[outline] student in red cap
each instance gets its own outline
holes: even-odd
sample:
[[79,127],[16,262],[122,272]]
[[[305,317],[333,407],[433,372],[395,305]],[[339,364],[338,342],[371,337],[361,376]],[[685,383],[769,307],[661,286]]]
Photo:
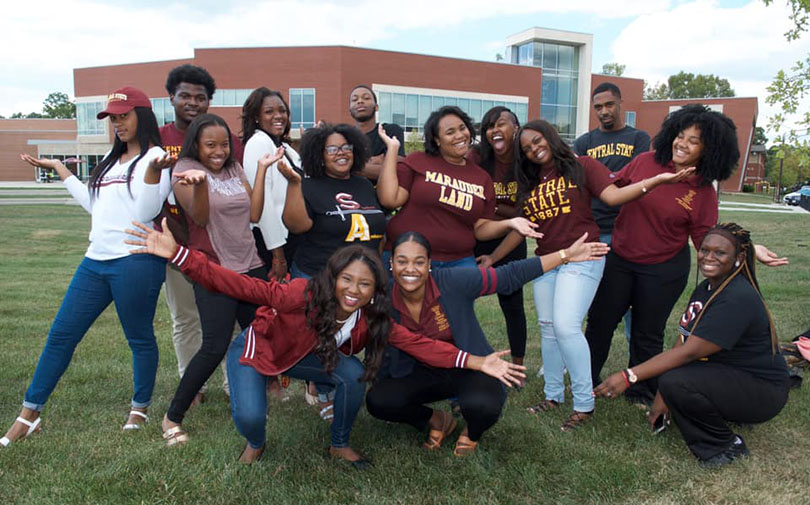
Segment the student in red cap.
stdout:
[[153,329],[153,322],[156,304],[165,273],[165,260],[151,256],[130,254],[131,247],[124,243],[126,229],[134,221],[149,223],[158,213],[169,192],[168,168],[174,160],[162,150],[156,120],[148,97],[140,90],[125,86],[108,95],[108,107],[98,114],[98,120],[108,117],[115,134],[112,149],[92,170],[88,184],[84,184],[57,159],[37,159],[24,153],[21,158],[32,165],[55,170],[64,182],[66,189],[92,217],[89,247],[72,280],[51,328],[32,380],[24,398],[22,411],[0,442],[4,446],[38,431],[40,426],[40,412],[69,364],[75,349],[97,317],[113,302],[133,356],[133,376],[134,390],[129,418],[123,430],[137,429],[148,420],[146,413],[151,401],[158,363],[158,352]]

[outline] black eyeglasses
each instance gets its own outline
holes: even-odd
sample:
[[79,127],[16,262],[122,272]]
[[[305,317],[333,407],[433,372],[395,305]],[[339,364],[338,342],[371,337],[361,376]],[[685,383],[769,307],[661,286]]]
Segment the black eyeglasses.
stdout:
[[328,154],[332,156],[336,155],[340,151],[345,153],[349,153],[353,151],[353,145],[348,143],[340,146],[331,145],[325,146],[324,151]]

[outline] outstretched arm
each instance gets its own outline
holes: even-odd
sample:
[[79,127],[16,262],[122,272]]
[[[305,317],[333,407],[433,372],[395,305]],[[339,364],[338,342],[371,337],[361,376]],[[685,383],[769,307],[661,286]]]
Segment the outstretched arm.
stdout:
[[680,181],[694,174],[696,167],[691,167],[676,173],[662,172],[655,176],[624,187],[618,187],[614,184],[609,185],[599,194],[599,198],[608,205],[615,206],[620,205],[639,198],[660,185],[665,184],[672,184]]
[[377,194],[380,204],[389,209],[394,209],[402,206],[408,201],[409,195],[409,191],[399,185],[398,177],[396,172],[396,168],[398,160],[398,152],[400,144],[398,139],[388,136],[380,123],[378,131],[380,137],[387,146],[387,151],[377,181]]
[[31,165],[37,167],[54,170],[65,184],[65,187],[76,201],[90,214],[91,210],[88,188],[75,177],[60,160],[43,158],[35,158],[27,154],[21,154],[20,158]]

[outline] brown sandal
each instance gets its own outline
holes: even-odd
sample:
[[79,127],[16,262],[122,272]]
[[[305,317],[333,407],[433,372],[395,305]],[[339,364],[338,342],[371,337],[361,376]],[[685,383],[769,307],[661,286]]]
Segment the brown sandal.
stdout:
[[593,410],[589,412],[585,412],[573,411],[567,420],[562,424],[561,429],[564,432],[569,432],[580,427],[590,421],[593,416]]
[[528,412],[533,415],[536,415],[543,412],[547,412],[558,408],[559,404],[557,401],[545,399],[539,403],[527,409]]
[[440,448],[444,439],[456,429],[457,422],[452,415],[446,412],[442,413],[443,418],[441,430],[429,429],[428,440],[423,443],[423,447],[428,450],[436,450]]
[[473,441],[463,434],[459,436],[457,441],[453,452],[454,456],[459,457],[465,457],[473,454],[477,451],[478,443],[479,442]]

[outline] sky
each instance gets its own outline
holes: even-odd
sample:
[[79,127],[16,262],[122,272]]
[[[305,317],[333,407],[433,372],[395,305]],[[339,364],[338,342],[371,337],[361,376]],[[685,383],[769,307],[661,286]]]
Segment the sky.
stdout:
[[193,48],[316,45],[343,45],[490,61],[505,50],[505,38],[533,26],[594,34],[592,70],[597,73],[607,61],[626,65],[625,76],[645,79],[651,85],[679,72],[710,73],[728,79],[738,96],[759,97],[759,126],[765,126],[774,109],[766,104],[767,86],[779,69],[786,69],[810,51],[810,34],[789,44],[783,34],[790,27],[785,0],[776,0],[768,7],[760,0],[512,0],[506,3],[489,0],[280,0],[263,1],[223,0],[113,2],[81,0],[9,2],[0,21],[0,115],[8,117],[15,112],[40,112],[44,98],[54,90],[73,96],[73,68],[193,57]]

